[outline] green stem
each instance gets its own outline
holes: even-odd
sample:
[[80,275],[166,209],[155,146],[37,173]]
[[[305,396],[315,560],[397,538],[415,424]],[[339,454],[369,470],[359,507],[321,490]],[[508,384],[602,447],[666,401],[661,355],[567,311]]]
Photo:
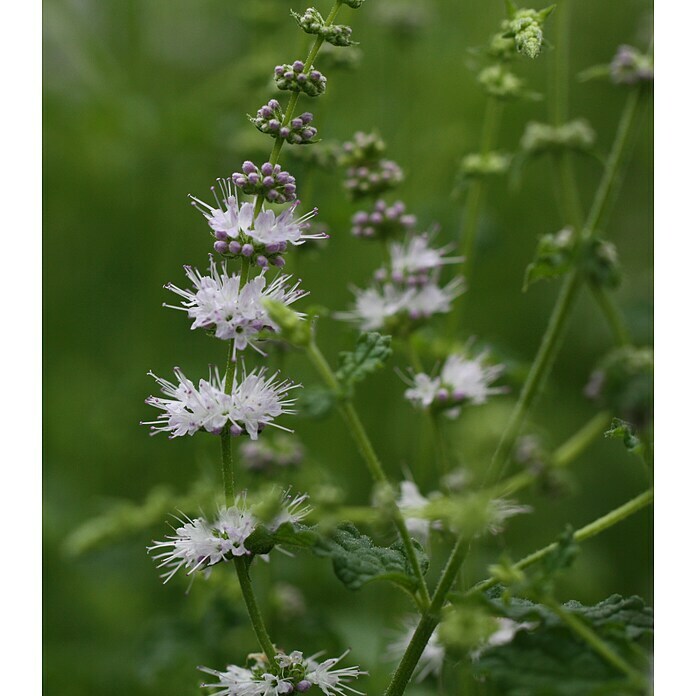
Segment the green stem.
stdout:
[[[573,269],[566,277],[557,300],[538,351],[507,426],[494,454],[487,478],[488,483],[496,481],[503,475],[512,449],[535,397],[543,384],[560,344],[560,340],[568,321],[570,312],[578,296],[582,283],[582,277],[577,269]],[[626,152],[631,127],[635,120],[640,95],[638,90],[633,90],[629,95],[620,120],[615,139],[603,176],[598,188],[586,223],[581,235],[581,243],[591,240],[597,232],[598,225],[608,211],[608,204],[614,196],[619,172],[621,168],[623,156]]]
[[[574,460],[605,431],[611,421],[611,414],[607,412],[600,412],[593,417],[576,432],[560,445],[556,449],[550,456],[550,467],[555,468],[561,468],[566,466]],[[539,476],[529,471],[524,471],[510,477],[494,487],[491,498],[508,497],[534,483]]]
[[[593,537],[610,528],[652,503],[654,499],[654,489],[651,488],[615,509],[576,531],[573,536],[575,541],[581,542]],[[512,569],[522,570],[544,558],[557,549],[558,543],[554,542],[528,555],[513,565]],[[469,595],[487,590],[497,584],[498,580],[491,577],[472,586],[465,594]]]
[[549,102],[551,119],[555,126],[559,126],[567,121],[569,96],[568,88],[569,80],[570,32],[570,0],[559,0],[556,5],[556,9],[554,15],[556,28],[555,35],[554,58],[552,63],[551,98]]
[[615,343],[619,346],[623,346],[630,345],[631,341],[628,329],[626,325],[625,321],[615,303],[612,295],[603,286],[592,283],[590,286],[593,296],[601,310],[614,337]]
[[[472,259],[480,214],[485,192],[485,184],[480,178],[470,184],[467,194],[465,206],[465,215],[461,234],[460,253],[465,259],[464,263],[471,269]],[[480,154],[485,155],[493,148],[499,128],[502,112],[502,103],[497,98],[489,96],[486,102],[480,150]]]
[[611,414],[605,411],[597,414],[593,417],[573,435],[557,448],[552,455],[552,465],[555,467],[564,467],[574,460],[606,430],[611,420]]
[[[376,453],[353,404],[348,399],[339,400],[339,410],[358,449],[363,458],[374,481],[378,484],[388,484],[388,480],[381,463]],[[394,503],[391,510],[395,525],[404,545],[405,550],[418,584],[419,599],[422,606],[426,605],[430,599],[429,592],[418,561],[414,545],[406,526],[403,514]],[[335,394],[340,394],[340,386],[331,368],[313,338],[306,348],[307,354],[311,362],[328,388]]]
[[270,670],[276,673],[277,667],[274,661],[276,651],[268,633],[255,596],[248,570],[250,561],[246,556],[238,556],[234,558],[234,562],[242,594],[252,626],[261,649],[266,656]]
[[[468,549],[468,540],[460,536],[439,581],[428,610],[422,616],[406,651],[386,691],[384,696],[401,696],[405,689],[428,642],[440,619],[440,613]],[[654,498],[654,490],[650,489],[623,505],[575,532],[574,539],[579,542],[596,535],[620,522],[650,504]],[[519,561],[512,568],[521,570],[540,560],[557,548],[558,543],[553,543]],[[498,580],[493,577],[478,583],[465,592],[465,596],[485,591],[497,584]]]
[[440,621],[440,613],[452,585],[468,550],[469,540],[460,535],[443,571],[427,611],[422,615],[411,640],[396,670],[386,691],[384,696],[400,696],[404,691],[433,632]]
[[583,640],[599,655],[609,664],[625,674],[634,682],[638,684],[644,684],[645,678],[619,655],[593,630],[580,619],[551,597],[545,597],[543,603],[579,637]]
[[[285,112],[282,125],[287,125],[293,117],[300,96],[300,92],[293,92],[290,97]],[[306,67],[311,66],[316,58],[323,43],[324,39],[321,35],[317,35],[304,62]],[[272,165],[278,164],[280,153],[284,143],[284,139],[280,138],[276,138],[269,160]],[[341,0],[335,0],[333,5],[325,21],[330,25],[336,17],[340,9],[342,4]],[[256,198],[254,209],[254,218],[258,215],[262,208],[263,202],[263,196],[259,194]]]
[[581,286],[581,279],[577,270],[572,270],[565,279],[542,340],[518,399],[492,459],[491,465],[486,476],[486,481],[489,485],[499,480],[504,473],[512,450],[533,402],[543,383],[559,348],[562,337]]

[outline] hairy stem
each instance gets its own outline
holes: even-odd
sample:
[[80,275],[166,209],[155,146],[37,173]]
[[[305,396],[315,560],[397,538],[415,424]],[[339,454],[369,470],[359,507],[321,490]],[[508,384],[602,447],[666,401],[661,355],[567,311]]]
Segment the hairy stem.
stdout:
[[[654,489],[652,487],[624,504],[576,531],[573,536],[575,541],[581,542],[595,536],[619,523],[652,503],[654,499]],[[522,570],[539,561],[557,549],[558,543],[554,542],[528,555],[513,565],[513,569]],[[491,577],[476,584],[467,591],[467,595],[487,590],[494,586],[498,581]]]
[[[542,341],[512,414],[492,459],[487,478],[488,484],[496,481],[503,475],[512,449],[525,421],[528,412],[546,377],[557,352],[572,309],[578,296],[582,283],[582,277],[577,269],[573,269],[565,278]],[[610,155],[596,194],[586,223],[581,235],[581,243],[589,241],[595,236],[599,224],[608,211],[608,204],[614,198],[617,182],[627,148],[631,127],[635,121],[640,94],[638,89],[631,91],[624,108]]]
[[276,673],[277,667],[274,661],[275,649],[267,630],[254,593],[248,569],[251,560],[244,556],[234,557],[235,567],[240,586],[250,620],[255,634],[262,651],[266,656],[270,670]]
[[[343,398],[339,403],[339,410],[358,449],[363,458],[374,481],[378,484],[388,484],[388,480],[380,460],[351,401]],[[429,592],[418,561],[414,545],[406,526],[403,516],[397,506],[393,504],[391,510],[394,522],[405,549],[408,558],[418,582],[420,603],[424,607],[430,601]],[[313,338],[306,349],[309,359],[328,388],[337,395],[340,391],[340,385],[326,359]]]

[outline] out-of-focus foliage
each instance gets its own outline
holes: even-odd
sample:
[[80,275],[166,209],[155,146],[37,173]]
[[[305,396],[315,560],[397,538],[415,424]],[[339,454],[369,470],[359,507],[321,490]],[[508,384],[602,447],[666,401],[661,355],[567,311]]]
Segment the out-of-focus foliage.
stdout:
[[[174,364],[199,375],[226,357],[224,345],[190,330],[181,314],[162,309],[165,281],[181,282],[183,263],[206,266],[210,238],[204,222],[188,205],[186,194],[204,195],[217,176],[229,176],[246,159],[266,159],[273,142],[246,119],[274,96],[273,67],[305,55],[309,40],[289,15],[305,7],[285,0],[230,2],[226,0],[47,0],[44,6],[44,393],[45,511],[44,668],[46,696],[198,694],[198,663],[220,667],[242,659],[255,645],[230,568],[215,568],[208,579],[175,578],[164,588],[145,547],[169,532],[170,515],[215,507],[220,475],[216,437],[150,438],[139,422],[147,417],[148,369],[167,375]],[[356,131],[378,131],[406,177],[396,192],[424,229],[439,223],[438,246],[455,240],[462,224],[462,200],[450,197],[463,157],[479,148],[485,99],[468,49],[487,45],[504,15],[504,5],[486,0],[374,0],[338,16],[353,28],[361,48],[339,48],[315,62],[328,79],[326,94],[311,105],[320,143],[281,156],[281,163],[295,175],[301,200],[320,209],[318,220],[332,236],[326,243],[306,245],[289,254],[287,270],[301,277],[314,302],[335,311],[348,307],[351,282],[363,288],[382,261],[382,250],[351,236],[351,217],[359,207],[345,196],[335,143],[349,140]],[[525,295],[519,291],[539,238],[562,228],[547,158],[529,159],[515,189],[505,176],[490,177],[473,268],[469,276],[459,343],[477,335],[506,365],[510,393],[444,426],[454,464],[475,475],[489,461],[546,322],[557,284],[536,282]],[[252,571],[271,633],[284,648],[339,653],[350,644],[352,660],[371,672],[368,693],[380,693],[393,666],[382,659],[389,632],[410,608],[409,598],[388,583],[369,583],[356,594],[338,582],[327,560],[299,550],[292,558],[275,553],[269,565],[256,561]],[[240,487],[255,487],[265,479],[308,492],[322,507],[365,506],[373,487],[348,433],[300,350],[269,345],[269,364],[308,386],[300,406],[305,417],[287,418],[308,452],[299,468],[236,469]],[[502,541],[522,555],[551,541],[568,521],[578,528],[642,489],[645,475],[618,444],[600,438],[567,471],[573,485],[523,494],[536,513],[511,520],[504,535],[476,548],[465,565],[464,580],[474,583],[499,556]],[[642,123],[621,194],[602,235],[615,244],[621,257],[623,282],[616,292],[636,345],[652,344],[651,121]],[[437,490],[441,475],[431,454],[429,425],[402,397],[410,361],[397,348],[387,364],[356,391],[356,403],[391,480],[411,472],[423,491]],[[590,374],[612,347],[611,335],[588,292],[574,313],[564,345],[529,428],[552,450],[590,418],[598,407],[582,394]],[[586,543],[572,571],[555,580],[556,596],[592,607],[609,594],[651,596],[650,520],[645,513]],[[649,45],[651,2],[573,1],[570,72],[611,61],[619,44]],[[570,118],[585,118],[597,135],[592,153],[607,155],[626,92],[602,81],[570,81]],[[548,122],[548,105],[542,100],[505,102],[499,151],[515,153],[528,121]],[[545,95],[554,48],[555,14],[543,26],[545,44],[538,58],[516,63],[515,70],[531,93]],[[325,315],[317,325],[317,339],[335,366],[340,352],[355,350],[355,331]],[[409,689],[409,694],[492,693],[490,685],[459,683],[452,667],[443,678],[450,692],[431,677]],[[615,390],[609,370],[605,403],[621,404],[641,427],[646,417],[644,380],[629,394]],[[582,156],[576,162],[582,204],[587,208],[601,173],[598,159]],[[422,330],[416,340],[425,356],[441,359],[452,344]],[[436,533],[427,552],[438,569],[452,538]],[[383,524],[374,543],[386,549],[395,541]],[[532,639],[520,632],[508,648]],[[313,2],[326,17],[328,2]],[[565,632],[559,650],[574,640]]]

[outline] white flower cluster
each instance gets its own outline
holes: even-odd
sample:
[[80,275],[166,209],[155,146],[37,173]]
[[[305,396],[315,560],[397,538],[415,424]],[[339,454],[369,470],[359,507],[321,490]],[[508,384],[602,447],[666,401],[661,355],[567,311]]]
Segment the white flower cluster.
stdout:
[[[409,533],[425,546],[429,543],[431,529],[441,530],[447,526],[443,520],[437,520],[429,519],[422,514],[425,508],[431,504],[437,504],[437,500],[443,496],[437,492],[424,496],[414,482],[409,480],[405,480],[400,483],[399,495],[396,503],[404,518]],[[487,514],[487,531],[494,535],[502,533],[506,520],[517,515],[530,513],[533,509],[528,506],[519,504],[515,501],[502,498],[494,498],[488,503]]]
[[342,319],[357,322],[363,330],[395,330],[400,324],[424,320],[436,314],[450,312],[452,301],[465,290],[464,277],[458,276],[444,286],[439,286],[439,275],[443,265],[462,262],[461,257],[446,257],[450,247],[431,248],[428,234],[412,235],[402,243],[390,244],[390,260],[388,265],[379,269],[375,275],[375,283],[371,288],[353,290],[356,297],[353,310],[336,315]]
[[186,274],[193,286],[193,290],[184,290],[170,283],[164,287],[183,297],[182,306],[164,305],[171,308],[185,311],[193,321],[192,329],[201,328],[214,331],[217,338],[227,341],[233,340],[233,360],[238,352],[250,346],[263,354],[253,340],[261,331],[278,331],[278,327],[270,318],[264,306],[264,300],[272,300],[288,306],[309,293],[299,289],[299,281],[292,284],[290,275],[279,275],[268,285],[265,271],[249,280],[242,286],[240,273],[227,274],[226,264],[219,271],[211,254],[209,275],[202,275],[198,270],[188,266],[184,266]]
[[281,252],[284,244],[300,245],[309,239],[320,239],[328,237],[325,233],[307,234],[308,221],[318,213],[315,209],[296,219],[293,214],[300,201],[296,201],[278,215],[273,211],[263,209],[254,219],[254,203],[248,202],[239,204],[236,191],[233,186],[230,178],[217,180],[221,193],[219,197],[214,187],[210,187],[218,207],[214,207],[191,195],[192,203],[205,217],[216,239],[224,242],[237,241],[241,244],[250,243],[256,246],[279,246]]
[[[188,575],[200,570],[208,568],[222,561],[227,561],[236,556],[250,555],[250,551],[244,545],[251,533],[262,523],[247,506],[245,496],[237,496],[234,506],[221,508],[216,519],[211,522],[202,517],[178,519],[181,525],[174,530],[174,534],[161,541],[155,541],[148,551],[154,552],[153,558],[158,561],[158,568],[164,569],[163,578],[166,584],[180,569],[185,568]],[[308,495],[292,496],[288,493],[284,493],[281,500],[280,510],[274,519],[263,525],[271,532],[276,530],[283,524],[289,522],[294,524],[305,518],[311,509],[306,503]]]
[[231,434],[236,436],[246,432],[254,441],[262,429],[268,425],[284,429],[273,421],[281,415],[295,412],[290,408],[295,400],[286,397],[289,391],[300,386],[288,380],[278,380],[278,372],[267,378],[265,368],[247,373],[243,368],[241,379],[234,372],[231,388],[226,390],[217,370],[212,370],[208,380],[201,379],[197,388],[178,367],[173,370],[178,381],[178,386],[151,373],[167,398],[149,396],[146,403],[162,410],[157,420],[143,423],[150,425],[153,433],[168,432],[171,437],[191,435],[200,430],[220,434],[228,426]]
[[330,658],[318,663],[319,654],[305,658],[301,651],[294,651],[289,654],[279,653],[274,656],[275,664],[272,669],[264,657],[254,654],[248,656],[247,660],[252,666],[248,668],[229,665],[224,672],[201,667],[202,671],[217,678],[219,682],[202,684],[204,687],[216,689],[215,696],[280,696],[293,693],[305,693],[315,685],[327,696],[345,696],[349,693],[362,694],[347,683],[367,673],[354,666],[334,669],[335,665],[347,655],[348,651],[336,658]]
[[503,365],[489,366],[485,364],[488,354],[484,352],[472,359],[465,356],[456,354],[449,356],[445,362],[439,375],[432,377],[422,373],[415,374],[412,386],[405,393],[405,397],[415,405],[424,409],[435,408],[446,411],[447,415],[455,417],[459,414],[461,405],[468,403],[476,405],[485,403],[489,396],[504,392],[506,388],[489,386],[500,376],[504,369]]

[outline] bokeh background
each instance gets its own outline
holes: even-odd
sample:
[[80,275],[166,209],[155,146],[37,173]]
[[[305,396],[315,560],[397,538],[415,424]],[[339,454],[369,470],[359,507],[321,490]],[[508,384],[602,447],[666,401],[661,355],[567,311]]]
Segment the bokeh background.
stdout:
[[[162,496],[187,493],[196,481],[218,482],[217,446],[212,437],[151,438],[138,422],[151,416],[143,401],[153,388],[148,369],[166,377],[177,364],[194,377],[225,358],[223,345],[189,329],[184,316],[162,308],[165,281],[182,282],[182,263],[206,265],[210,242],[205,223],[187,203],[187,193],[205,194],[215,177],[229,175],[246,159],[264,160],[272,144],[245,119],[274,94],[270,77],[273,66],[305,55],[308,42],[288,14],[305,6],[287,0],[47,0],[44,5],[44,449],[45,578],[44,589],[44,667],[46,695],[199,694],[197,664],[221,667],[255,648],[231,575],[216,572],[210,582],[162,584],[144,547],[167,532],[166,514],[132,532],[106,534],[108,541],[78,554],[73,530],[125,500],[139,506],[155,486]],[[358,130],[378,130],[408,177],[391,199],[402,198],[424,227],[438,221],[442,242],[455,238],[461,222],[463,200],[451,194],[460,157],[478,148],[484,101],[471,67],[471,48],[483,45],[503,17],[503,4],[486,0],[369,0],[360,11],[342,11],[359,43],[352,68],[320,57],[318,65],[330,79],[326,96],[312,105],[322,139],[342,141]],[[522,370],[535,352],[558,287],[542,282],[521,293],[522,277],[540,235],[560,228],[547,160],[527,165],[517,188],[505,180],[492,184],[487,198],[460,336],[474,335],[497,348]],[[291,649],[340,651],[350,644],[353,659],[371,671],[367,693],[379,693],[390,672],[380,653],[408,604],[396,590],[376,584],[353,594],[339,584],[326,561],[308,556],[276,559],[254,573],[276,640]],[[506,544],[516,558],[551,540],[567,521],[579,527],[643,489],[641,466],[615,441],[599,439],[573,466],[562,492],[523,494],[537,514],[515,520],[504,535],[476,554],[466,573],[475,580]],[[337,311],[349,305],[349,283],[365,284],[381,260],[380,248],[350,237],[349,218],[358,207],[345,200],[339,171],[311,172],[286,149],[282,161],[297,174],[300,197],[316,205],[332,236],[327,245],[307,245],[289,258],[289,269],[300,274],[314,301]],[[652,121],[649,113],[643,121],[630,169],[607,231],[618,247],[626,277],[616,295],[638,346],[652,343]],[[588,294],[576,309],[564,347],[530,426],[550,448],[560,443],[596,412],[581,392],[594,365],[613,344],[606,326]],[[612,593],[652,595],[652,530],[650,513],[644,512],[588,543],[558,590],[562,598],[594,603]],[[409,366],[398,351],[390,366],[358,389],[358,406],[392,478],[411,468],[425,492],[438,485],[421,418],[403,399],[404,384],[392,368]],[[641,0],[573,2],[571,72],[609,61],[620,42],[646,47],[651,33],[651,3]],[[292,424],[308,453],[305,469],[287,479],[312,488],[322,483],[340,486],[348,502],[365,503],[371,494],[368,476],[340,420],[333,414],[323,419],[295,418]],[[461,463],[474,469],[489,456],[515,396],[514,392],[464,416],[448,433]],[[572,78],[570,115],[586,117],[596,129],[601,153],[609,148],[626,93],[604,82],[579,83]],[[548,119],[543,100],[510,104],[504,116],[500,145],[514,151],[527,121]],[[534,91],[545,94],[555,38],[549,21],[549,47],[539,59],[516,66]],[[332,360],[355,340],[352,329],[329,318],[319,325],[320,343]],[[588,204],[601,172],[596,160],[579,158],[576,163],[584,203]],[[284,356],[283,371],[310,386],[317,380],[301,355]],[[434,680],[412,688],[412,694],[451,693]],[[244,485],[257,486],[260,477],[245,473]]]

